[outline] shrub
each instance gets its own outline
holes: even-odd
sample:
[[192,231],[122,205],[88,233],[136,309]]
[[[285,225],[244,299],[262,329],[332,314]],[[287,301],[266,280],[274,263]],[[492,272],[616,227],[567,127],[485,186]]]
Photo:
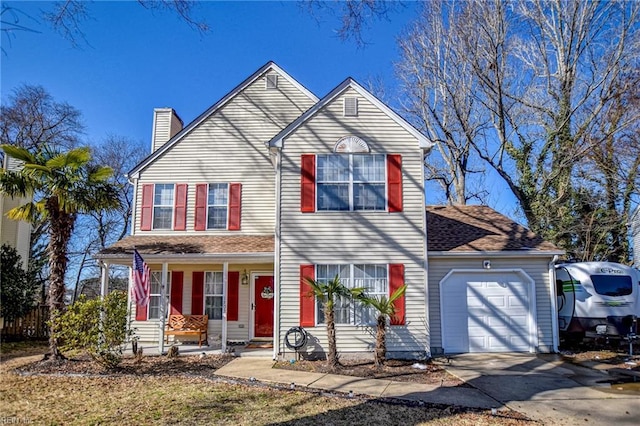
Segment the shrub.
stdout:
[[107,368],[113,368],[121,362],[123,353],[123,345],[130,333],[127,326],[127,293],[122,291],[113,291],[105,297],[104,301],[100,299],[88,299],[83,295],[64,312],[52,319],[57,322],[57,338],[60,344],[60,349],[64,351],[79,350],[86,352],[95,360]]

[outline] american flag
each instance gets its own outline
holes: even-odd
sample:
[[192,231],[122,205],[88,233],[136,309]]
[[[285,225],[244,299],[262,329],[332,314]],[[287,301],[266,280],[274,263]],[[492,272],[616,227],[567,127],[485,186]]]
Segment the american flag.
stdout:
[[132,298],[137,305],[146,306],[149,301],[150,279],[150,269],[136,249],[134,250],[133,261],[133,272],[132,270],[133,277]]

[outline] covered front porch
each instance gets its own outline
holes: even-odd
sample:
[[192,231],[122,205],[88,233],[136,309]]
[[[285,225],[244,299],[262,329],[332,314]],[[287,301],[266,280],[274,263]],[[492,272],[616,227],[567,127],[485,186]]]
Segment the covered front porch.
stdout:
[[[258,349],[271,355],[277,295],[274,283],[273,236],[206,236],[184,237],[163,236],[151,237],[129,236],[98,254],[102,270],[102,293],[107,294],[109,287],[110,268],[114,265],[132,267],[133,251],[138,251],[150,269],[150,298],[148,306],[136,306],[129,291],[129,302],[132,336],[145,354],[164,353],[170,345],[178,345],[180,353],[191,352],[195,354],[209,351],[220,353]],[[206,344],[199,348],[197,334],[171,334],[166,332],[169,319],[193,316],[206,316]],[[246,348],[251,341],[252,347]]]

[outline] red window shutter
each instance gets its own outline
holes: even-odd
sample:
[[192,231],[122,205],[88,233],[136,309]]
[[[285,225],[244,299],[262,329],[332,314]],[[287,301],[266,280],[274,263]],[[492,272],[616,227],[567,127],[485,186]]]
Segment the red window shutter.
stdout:
[[136,313],[135,320],[138,321],[146,321],[147,319],[147,310],[148,306],[136,305]]
[[182,314],[183,296],[183,285],[184,271],[172,271],[171,280],[170,303],[170,314],[174,315],[178,315]]
[[227,321],[238,321],[239,305],[239,291],[240,271],[228,271],[228,282],[227,311]]
[[194,230],[201,231],[206,230],[207,224],[207,210],[208,188],[208,184],[197,184],[196,187],[195,214]]
[[141,222],[140,229],[143,231],[147,231],[151,230],[152,226],[153,205],[154,189],[154,184],[143,184],[142,187],[142,199],[141,218]]
[[203,315],[204,297],[204,272],[200,271],[192,272],[192,299],[191,314],[196,315]]
[[186,230],[186,222],[187,200],[187,194],[188,184],[176,184],[175,211],[174,218],[175,216],[174,230],[182,231]]
[[[404,284],[404,264],[389,264],[389,296]],[[405,293],[399,298],[394,301],[395,311],[395,315],[391,319],[391,325],[405,325]]]
[[303,154],[301,157],[301,212],[305,213],[310,212],[315,212],[315,198],[316,184],[315,173],[316,155]]
[[387,179],[388,195],[387,193],[388,209],[389,212],[403,212],[402,172],[402,157],[398,154],[387,154]]
[[230,183],[229,186],[229,209],[228,226],[228,230],[240,230],[241,226],[241,193],[242,183]]
[[300,265],[300,325],[304,327],[315,327],[315,298],[312,293],[312,289],[305,279],[314,279],[315,273],[314,265]]

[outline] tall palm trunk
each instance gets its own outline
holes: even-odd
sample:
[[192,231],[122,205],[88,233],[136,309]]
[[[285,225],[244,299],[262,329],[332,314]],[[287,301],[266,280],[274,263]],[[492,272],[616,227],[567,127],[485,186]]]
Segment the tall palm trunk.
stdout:
[[376,344],[375,351],[375,366],[380,367],[384,364],[386,357],[386,315],[378,315],[377,320]]
[[67,253],[67,249],[75,221],[75,216],[64,212],[60,211],[58,200],[56,197],[51,197],[47,202],[47,208],[50,215],[49,240],[48,248],[49,256],[49,266],[50,280],[49,287],[50,331],[49,345],[50,351],[50,357],[54,359],[61,359],[63,357],[58,348],[57,333],[57,319],[64,307],[65,286],[64,281],[68,262]]
[[327,327],[328,346],[329,348],[327,359],[328,363],[328,367],[332,370],[336,369],[338,366],[338,361],[336,344],[335,323],[334,311],[330,302],[325,305],[325,315]]

